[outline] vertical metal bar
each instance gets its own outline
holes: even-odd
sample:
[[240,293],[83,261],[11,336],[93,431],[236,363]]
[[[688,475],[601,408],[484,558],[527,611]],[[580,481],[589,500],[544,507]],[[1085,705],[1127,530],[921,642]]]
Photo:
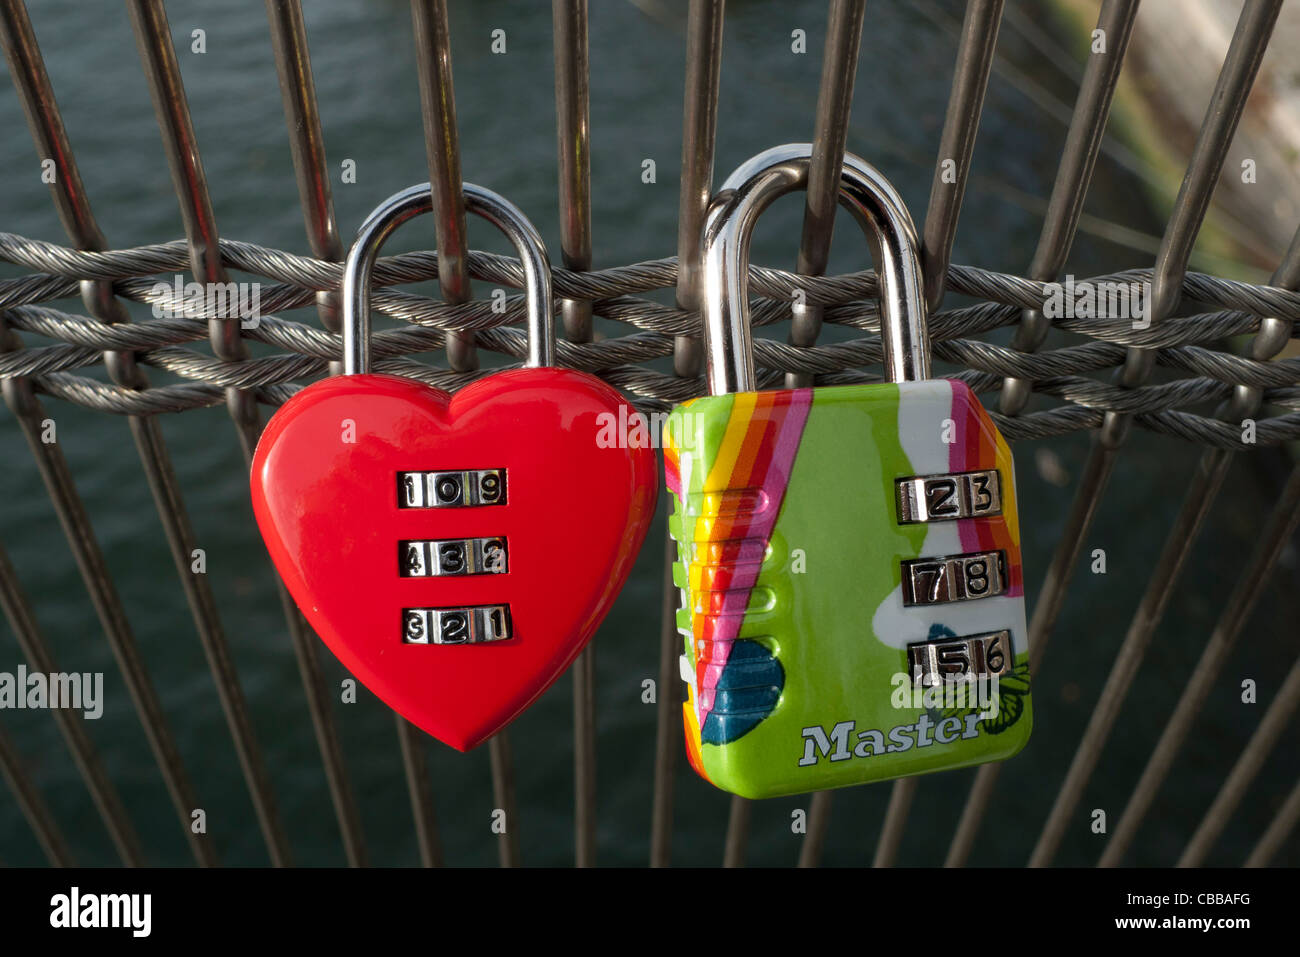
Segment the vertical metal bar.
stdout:
[[1257,546],[1222,611],[1218,622],[1133,792],[1099,861],[1099,866],[1115,866],[1120,863],[1211,689],[1211,685],[1225,662],[1268,579],[1269,574],[1300,519],[1300,468],[1299,464],[1293,470],[1260,536]]
[[[127,5],[162,138],[190,249],[190,264],[196,280],[207,285],[227,282],[212,204],[187,100],[162,0],[127,0]],[[226,405],[236,426],[245,463],[251,464],[261,423],[253,390],[226,389]],[[216,357],[230,362],[248,358],[248,347],[240,336],[238,319],[209,319],[209,339]],[[242,751],[239,762],[251,786],[265,775],[258,754]],[[279,596],[291,632],[305,630],[302,620],[277,578]],[[258,808],[265,827],[273,826],[274,808],[264,804]],[[293,641],[306,641],[305,635],[297,635]]]
[[800,854],[797,866],[801,868],[811,868],[819,865],[828,827],[833,791],[821,791],[813,794],[808,816],[808,828],[800,849]]
[[443,861],[433,794],[425,748],[426,736],[421,730],[409,724],[402,716],[395,713],[394,718],[396,723],[403,764],[416,830],[416,836],[422,867],[442,867]]
[[425,749],[426,735],[398,714],[394,713],[408,787],[408,792],[413,811],[421,860],[423,867],[441,867],[443,860]]
[[1194,474],[1191,485],[1150,576],[1147,586],[1080,743],[1029,861],[1029,866],[1046,866],[1054,856],[1120,712],[1124,700],[1174,589],[1198,532],[1226,476],[1232,453],[1216,449],[1205,452]]
[[[559,158],[562,253],[565,267],[574,270],[589,270],[592,262],[590,165],[590,108],[587,0],[553,0],[553,39]],[[592,333],[592,310],[590,301],[561,299],[560,303],[566,334],[572,342],[590,342]]]
[[[1223,65],[1156,260],[1155,277],[1146,318],[1153,324],[1164,320],[1176,309],[1192,248],[1280,6],[1280,0],[1247,0]],[[1060,610],[1082,544],[1113,471],[1114,458],[1127,433],[1129,416],[1107,414],[1094,442],[1071,507],[1071,513],[1036,604],[1030,626],[1030,665],[1033,669],[1042,656]],[[1155,352],[1131,348],[1117,380],[1124,387],[1137,387],[1150,374]],[[950,863],[962,862],[961,848],[968,848],[983,816],[964,813],[948,857]],[[968,801],[968,810],[975,805],[985,807],[999,771],[992,765],[980,769]]]
[[288,839],[279,815],[272,785],[266,769],[232,654],[220,620],[216,601],[205,575],[193,573],[192,567],[196,539],[160,429],[153,418],[132,418],[132,425],[158,513],[162,519],[178,574],[187,597],[239,763],[272,864],[278,867],[292,863]]
[[[1061,156],[1042,229],[1029,269],[1029,277],[1041,281],[1054,281],[1063,267],[1074,238],[1100,150],[1114,92],[1131,35],[1139,0],[1104,0],[1096,25],[1105,37],[1106,51],[1089,55]],[[1040,310],[1024,310],[1012,346],[1020,351],[1033,352],[1041,347],[1051,326]],[[1030,380],[1006,377],[1000,395],[1000,409],[1004,414],[1015,415],[1024,409],[1031,391]]]
[[596,728],[594,695],[595,681],[595,648],[589,645],[578,657],[573,665],[574,769],[575,793],[575,867],[590,867],[596,864],[596,824],[597,804],[596,781]]
[[[141,655],[66,461],[58,445],[42,441],[43,424],[49,418],[27,379],[11,377],[0,382],[6,402],[18,421],[34,457],[102,627],[109,642],[186,837],[197,862],[208,867],[218,862],[209,835],[192,831],[191,811],[202,806],[193,788],[163,710]],[[0,317],[0,352],[12,351],[21,344]]]
[[[192,271],[200,284],[225,283],[229,280],[220,256],[219,236],[202,162],[162,0],[127,0],[138,48],[151,94],[187,237]],[[250,463],[260,424],[255,395],[251,390],[226,389],[228,410],[236,424],[246,458]],[[213,318],[209,323],[209,337],[214,353],[222,360],[239,361],[250,355],[237,320]]]
[[65,839],[42,796],[32,780],[20,756],[6,732],[0,728],[0,772],[9,785],[22,812],[32,829],[49,862],[54,866],[66,867],[74,864]]
[[[686,62],[684,86],[682,150],[677,249],[678,271],[675,296],[678,307],[698,312],[701,308],[701,241],[705,217],[712,190],[725,7],[725,0],[690,0],[687,17]],[[665,693],[668,688],[676,688],[679,674],[676,666],[683,639],[677,628],[678,591],[672,580],[672,566],[676,553],[676,543],[667,536],[656,742],[656,761],[652,818],[651,866],[667,866],[670,858],[676,744],[674,740],[680,704],[677,695]],[[679,335],[674,338],[674,371],[679,377],[699,376],[703,355],[701,337]],[[736,845],[743,859],[744,832],[749,818],[746,799],[732,797],[724,859],[731,860]]]
[[[684,91],[682,152],[677,251],[678,261],[676,299],[679,309],[700,310],[700,250],[705,214],[712,190],[725,4],[725,0],[690,0],[687,18],[686,60]],[[694,377],[700,375],[703,354],[701,336],[675,336],[674,345],[674,369],[677,376]]]
[[676,558],[676,544],[670,534],[666,534],[662,592],[660,649],[656,696],[656,728],[650,847],[650,867],[667,867],[671,857],[675,762],[680,742],[681,701],[679,692],[674,693],[680,679],[678,664],[683,642],[677,627],[676,614],[680,596],[671,575]]
[[[276,815],[273,795],[262,768],[259,751],[212,592],[206,577],[192,572],[195,539],[161,432],[153,417],[131,416],[130,426],[195,624],[250,791],[272,860],[277,865],[287,862],[287,840]],[[77,248],[102,251],[107,243],[94,218],[26,9],[20,0],[5,0],[0,17],[0,34],[39,154],[53,159],[57,171],[50,188],[62,222]],[[115,298],[109,281],[86,281],[81,284],[82,297],[92,315],[107,322],[130,322],[128,313]],[[117,385],[135,389],[147,388],[147,380],[130,352],[107,352],[104,362]]]
[[[1003,10],[1003,0],[973,0],[967,6],[958,48],[949,102],[941,138],[922,237],[921,259],[928,310],[936,310],[943,298],[947,272],[966,185]],[[882,832],[881,850],[900,837],[910,803],[910,795],[897,793],[891,797],[890,809],[899,808],[898,815],[887,814],[886,827],[898,831],[897,837]],[[980,769],[980,776],[996,765],[990,765]],[[987,786],[991,788],[996,771]],[[981,786],[978,776],[975,787]]]
[[[1071,247],[1100,148],[1114,90],[1128,44],[1138,0],[1105,0],[1098,19],[1098,29],[1105,30],[1108,54],[1091,56],[1086,66],[1049,201],[1048,210],[1030,268],[1032,278],[1053,279],[1060,271]],[[1055,555],[1030,625],[1031,649],[1051,634],[1091,516],[1074,515],[1069,527],[1077,530],[1078,538],[1065,538]],[[967,858],[1001,770],[1000,764],[982,766],[976,775],[947,856],[944,866],[961,866]],[[1018,350],[1035,351],[1042,343],[1050,326],[1038,310],[1025,310],[1013,344]],[[999,399],[1004,414],[1017,415],[1028,402],[1031,385],[1027,380],[1006,378]],[[1090,459],[1091,470],[1109,474],[1111,463]],[[1076,498],[1074,512],[1078,512],[1082,504]],[[1095,503],[1083,507],[1091,511]]]
[[[1085,536],[1092,523],[1101,500],[1100,494],[1084,494],[1084,490],[1104,488],[1114,465],[1114,451],[1102,450],[1094,443],[1094,453],[1087,459],[1080,481],[1080,492],[1076,494],[1028,626],[1030,637],[1029,663],[1032,674],[1040,661],[1063,605],[1066,590],[1073,575]],[[990,801],[1003,764],[983,764],[976,775],[944,863],[946,867],[962,866],[967,858]]]
[[[200,806],[183,764],[160,703],[140,653],[65,459],[56,444],[42,441],[43,423],[50,419],[26,378],[9,378],[0,383],[6,403],[16,417],[33,454],[98,617],[119,666],[153,754],[196,860],[203,865],[216,864],[215,852],[207,835],[195,833],[190,826],[190,811]],[[21,349],[21,342],[5,325],[0,313],[0,353]],[[6,36],[18,37],[12,8],[5,7]]]
[[317,744],[320,751],[348,865],[352,867],[366,867],[367,856],[359,813],[344,758],[336,724],[330,709],[331,703],[316,643],[317,639],[288,597],[277,575],[281,601],[313,724]]
[[519,844],[516,824],[517,810],[512,755],[507,729],[503,729],[488,741],[495,807],[504,812],[505,826],[498,843],[499,862],[502,867],[517,867],[520,863]]
[[1300,702],[1300,657],[1295,662],[1248,743],[1222,785],[1217,795],[1177,863],[1177,867],[1195,867],[1200,865],[1237,808],[1249,787],[1273,749]]
[[980,767],[975,776],[943,865],[947,868],[962,867],[967,861],[992,796],[1000,771],[1001,764],[987,764]]
[[1300,780],[1296,785],[1244,863],[1243,867],[1262,867],[1268,864],[1300,821]]
[[[1208,449],[1203,453],[1183,503],[1163,547],[1088,724],[1030,860],[1030,867],[1048,864],[1058,848],[1070,818],[1096,766],[1144,657],[1204,522],[1223,485],[1235,453],[1225,449]],[[1292,323],[1269,316],[1252,344],[1254,358],[1268,360],[1289,341]],[[1274,274],[1269,284],[1290,289],[1300,288],[1300,229],[1296,233],[1285,259]],[[1229,407],[1228,419],[1237,421],[1257,413],[1262,397],[1260,389],[1239,389]]]
[[[553,0],[553,41],[559,162],[559,192],[563,263],[570,270],[589,270],[592,263],[590,161],[590,88],[588,46],[588,10],[586,0]],[[594,692],[594,665],[595,647],[592,643],[580,654],[573,668],[574,688],[575,862],[579,868],[595,865],[596,837],[596,749]],[[591,301],[562,299],[560,306],[567,338],[574,342],[590,342],[593,334]]]
[[[1153,273],[1148,319],[1153,325],[1173,314],[1181,298],[1181,288],[1194,243],[1202,223],[1279,12],[1282,0],[1246,0],[1239,18],[1158,253]],[[1156,350],[1130,348],[1117,378],[1119,385],[1130,388],[1145,382],[1154,364]],[[1131,420],[1128,414],[1106,413],[1099,435],[1107,447],[1118,447],[1122,442]]]
[[[267,0],[267,11],[294,167],[310,248],[318,258],[340,262],[343,257],[326,166],[325,150],[302,10],[298,0]],[[319,658],[319,644],[288,601],[281,585],[281,600],[290,619],[289,631],[347,860],[355,867],[364,863],[365,855],[359,812],[344,759]],[[317,310],[324,326],[332,332],[342,332],[338,290],[316,293]],[[331,372],[341,371],[341,363],[331,363]]]
[[[1091,56],[1086,66],[1049,201],[1048,210],[1030,269],[1033,278],[1052,279],[1059,273],[1071,247],[1100,148],[1114,90],[1128,44],[1138,0],[1104,0],[1097,26],[1106,32],[1108,54]],[[1050,636],[1087,528],[1095,502],[1085,505],[1076,498],[1072,519],[1067,526],[1075,537],[1067,536],[1054,556],[1030,626],[1031,650]],[[1000,772],[1000,764],[982,766],[976,775],[947,856],[945,867],[961,866],[967,858]],[[1028,352],[1040,347],[1049,327],[1039,311],[1026,310],[1012,345]],[[999,402],[1004,414],[1017,415],[1028,402],[1031,384],[1026,380],[1006,378]],[[1089,463],[1090,470],[1108,475],[1112,463],[1093,456]],[[1089,515],[1078,515],[1080,508],[1088,509]]]
[[919,780],[913,776],[896,780],[891,789],[891,795],[884,820],[873,863],[873,867],[890,867],[894,865],[905,825]]
[[[866,6],[865,0],[831,0],[828,10],[827,39],[823,59],[799,253],[795,270],[802,276],[823,276],[827,267],[839,194],[840,172],[844,158]],[[817,866],[831,807],[830,792],[815,794],[809,810],[808,832],[801,847],[799,862],[800,867]],[[818,304],[794,303],[789,341],[793,346],[814,346],[823,324],[824,307]],[[813,386],[814,375],[807,373],[785,373],[785,388],[804,388]],[[882,849],[895,820],[900,834],[906,813],[898,820],[887,816],[881,840]]]
[[751,815],[754,802],[739,796],[733,796],[731,800],[724,852],[724,867],[735,868],[744,866],[747,847]]
[[[864,0],[831,0],[828,11],[827,38],[823,59],[799,253],[796,268],[801,276],[822,276],[827,267],[839,194],[840,171],[845,151],[866,4]],[[821,305],[795,302],[792,307],[791,344],[802,347],[814,346],[822,325],[824,309]],[[785,388],[805,388],[814,385],[811,373],[786,373]],[[823,801],[819,806],[824,809],[830,806]]]
[[[688,8],[678,235],[677,307],[696,312],[700,311],[701,241],[705,214],[712,190],[722,38],[725,0],[691,0]],[[674,783],[681,701],[670,689],[678,688],[678,660],[683,645],[676,618],[679,596],[671,575],[677,547],[671,535],[666,535],[658,678],[656,702],[656,732],[651,831],[650,866],[668,867],[671,856]],[[677,336],[674,340],[674,371],[677,376],[694,377],[701,372],[702,346],[700,336]]]
[[[85,719],[66,709],[53,709],[52,715],[65,741],[119,855],[127,866],[139,866],[143,861],[138,837],[117,791],[110,779],[83,723]],[[0,547],[0,605],[31,669],[36,672],[54,674],[60,672],[48,647],[6,552]]]
[[942,301],[951,252],[961,208],[1003,9],[1003,0],[972,0],[967,6],[957,53],[950,97],[940,143],[922,238],[921,260],[928,308],[933,312]]
[[[104,249],[102,238],[85,202],[80,179],[25,7],[16,0],[6,0],[0,7],[0,43],[4,48],[9,67],[42,158],[51,156],[59,166],[53,190],[58,212],[70,235],[84,248]],[[141,862],[138,838],[83,726],[67,712],[58,709],[53,714],[123,862],[133,866]],[[57,670],[6,555],[0,550],[0,602],[33,669],[50,674]],[[120,385],[134,378],[134,363],[131,354],[108,354],[109,368]],[[82,283],[87,305],[92,308],[105,298],[111,300],[111,283]],[[111,321],[125,314],[119,309],[116,316],[99,316]]]
[[[434,203],[440,288],[444,301],[451,305],[467,302],[473,297],[467,267],[468,243],[456,116],[448,16],[445,0],[411,0],[423,120]],[[478,366],[474,332],[458,330],[448,332],[446,339],[449,366],[456,371],[474,371]]]
[[[316,257],[333,262],[342,262],[344,253],[337,227],[329,176],[326,169],[323,136],[306,32],[300,0],[266,0],[269,27],[297,184],[310,248]],[[316,293],[317,309],[323,325],[331,332],[340,333],[342,328],[338,291],[330,290]]]

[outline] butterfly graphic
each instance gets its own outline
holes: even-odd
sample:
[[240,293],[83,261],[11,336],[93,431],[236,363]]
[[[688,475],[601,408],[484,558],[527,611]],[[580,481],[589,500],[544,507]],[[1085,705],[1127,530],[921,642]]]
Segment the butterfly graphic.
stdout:
[[1030,681],[1027,661],[1015,668],[1012,673],[1001,677],[998,683],[998,710],[996,715],[981,721],[980,726],[986,733],[995,735],[1004,732],[1018,721],[1024,712],[1025,700],[1030,692]]
[[[980,720],[979,725],[985,733],[994,735],[1002,733],[1018,722],[1024,712],[1026,700],[1030,692],[1030,681],[1028,665],[1025,661],[1013,669],[1011,673],[1000,676],[998,680],[997,712],[993,717]],[[983,712],[980,707],[952,707],[941,711],[930,709],[932,719],[955,717],[963,719],[969,714]],[[932,641],[940,639],[959,637],[950,628],[938,623],[931,626],[927,640]]]

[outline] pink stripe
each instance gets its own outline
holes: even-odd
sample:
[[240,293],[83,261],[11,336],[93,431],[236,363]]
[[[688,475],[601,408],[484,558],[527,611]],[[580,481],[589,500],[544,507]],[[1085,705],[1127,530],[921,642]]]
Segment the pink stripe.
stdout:
[[[967,454],[967,443],[963,441],[953,443],[950,447],[949,471],[954,473],[966,471],[977,467],[975,463],[969,461]],[[957,525],[962,549],[965,553],[981,549],[978,533],[971,522],[959,521]],[[956,423],[959,411],[955,390],[950,381],[945,380],[950,392],[949,417]],[[956,424],[962,429],[961,436],[965,437],[965,429],[978,425],[968,418],[964,421]]]

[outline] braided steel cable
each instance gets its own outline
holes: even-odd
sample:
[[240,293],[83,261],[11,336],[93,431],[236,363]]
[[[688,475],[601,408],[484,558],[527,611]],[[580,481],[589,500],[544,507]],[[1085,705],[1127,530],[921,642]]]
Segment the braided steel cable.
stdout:
[[[342,265],[239,241],[220,240],[224,267],[256,278],[258,315],[244,318],[240,335],[272,352],[230,362],[193,346],[207,340],[210,319],[239,320],[240,301],[233,294],[213,303],[195,301],[185,282],[189,254],[184,240],[97,253],[0,232],[0,260],[32,271],[0,282],[0,317],[7,328],[48,341],[0,355],[0,378],[28,377],[39,391],[100,411],[121,414],[171,413],[221,404],[225,388],[250,389],[261,403],[280,404],[308,381],[321,377],[341,354],[341,338],[313,324],[273,314],[315,306],[317,293],[338,288]],[[1181,289],[1190,314],[1148,326],[1120,317],[1056,316],[1053,327],[1086,340],[1029,354],[979,338],[1017,323],[1022,309],[1045,309],[1060,287],[1004,273],[956,264],[948,272],[948,289],[980,302],[937,312],[931,320],[935,357],[979,392],[996,391],[1005,377],[1025,379],[1052,407],[994,419],[1009,440],[1036,439],[1096,428],[1108,413],[1131,414],[1139,427],[1210,447],[1237,449],[1274,445],[1300,438],[1300,357],[1260,361],[1227,350],[1225,341],[1258,331],[1265,316],[1300,320],[1300,293],[1197,273],[1189,273]],[[644,412],[660,411],[704,391],[702,379],[673,376],[669,362],[676,336],[699,333],[699,314],[642,297],[676,284],[675,257],[585,272],[553,268],[557,296],[590,302],[595,316],[632,327],[627,334],[557,345],[560,364],[598,374],[626,392]],[[375,370],[406,376],[452,391],[493,370],[454,372],[409,358],[445,348],[449,331],[474,330],[480,349],[514,361],[526,355],[521,296],[452,305],[387,287],[437,277],[437,254],[414,252],[380,259],[375,270],[374,308],[406,325],[374,333]],[[752,266],[753,324],[763,327],[789,319],[793,289],[825,308],[825,322],[866,335],[800,348],[774,338],[757,338],[754,351],[763,387],[778,387],[785,374],[804,374],[825,385],[878,381],[871,369],[882,360],[873,272],[817,277]],[[119,297],[151,308],[151,317],[131,324],[112,324],[47,305],[78,296],[80,280],[108,280]],[[92,376],[106,350],[133,351],[137,361],[178,379],[143,390],[126,389]],[[1212,405],[1228,398],[1238,384],[1263,389],[1265,404],[1278,413],[1257,419],[1252,442],[1243,442],[1243,428],[1215,419]],[[1148,348],[1172,378],[1129,389],[1115,386],[1098,375],[1123,364],[1126,348]],[[509,257],[472,251],[467,262],[473,279],[509,287],[523,282],[519,261]],[[1135,269],[1086,280],[1095,287],[1149,282],[1151,270]]]

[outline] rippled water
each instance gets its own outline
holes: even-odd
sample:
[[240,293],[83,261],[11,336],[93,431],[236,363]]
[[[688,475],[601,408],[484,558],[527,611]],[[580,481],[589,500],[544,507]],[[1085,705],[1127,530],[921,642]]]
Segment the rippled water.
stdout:
[[[1198,456],[1187,444],[1136,430],[1119,464],[1037,683],[1035,740],[1006,767],[974,860],[1014,865],[1027,858]],[[124,420],[49,401],[68,458],[225,862],[257,864],[267,860],[209,675]],[[298,863],[340,864],[342,850],[268,563],[252,521],[241,454],[224,408],[164,417],[163,423]],[[593,234],[597,268],[674,254],[685,2],[591,4]],[[168,8],[221,234],[296,252],[307,250],[262,4],[173,0]],[[128,20],[118,5],[42,0],[32,14],[91,199],[109,243],[119,248],[184,235]],[[89,727],[155,862],[185,863],[188,852],[148,749],[33,462],[10,415],[0,415],[0,541],[9,552],[63,669],[106,672],[106,714]],[[356,184],[334,183],[335,208],[345,237],[384,196],[427,177],[408,5],[312,0],[306,14],[330,164],[356,161]],[[544,5],[459,4],[452,17],[464,177],[506,194],[532,217],[559,258],[550,14]],[[1244,561],[1278,484],[1263,455],[1235,464],[1224,500],[1207,526],[1058,860],[1088,864],[1101,850],[1086,813],[1101,806],[1115,819]],[[1054,172],[1073,91],[1068,73],[1004,28],[953,261],[1023,272],[1030,258]],[[946,101],[960,3],[871,4],[848,145],[884,170],[922,220]],[[599,862],[634,865],[647,860],[655,716],[640,690],[657,669],[663,517],[597,641]],[[718,134],[720,176],[755,151],[811,136],[825,17],[822,3],[737,2],[729,4]],[[1172,863],[1265,706],[1240,704],[1240,681],[1254,677],[1266,702],[1295,650],[1295,552],[1269,585],[1138,843],[1137,862]],[[571,681],[567,676],[512,728],[524,862],[560,864],[572,860]],[[412,864],[418,859],[392,719],[367,693],[335,710],[373,861]],[[114,863],[112,848],[48,714],[21,711],[2,714],[82,863]],[[1080,436],[1017,446],[1025,561],[1032,600],[1060,533],[1072,489],[1049,480],[1077,476],[1088,445]],[[482,865],[495,861],[487,752],[460,756],[431,741],[428,747],[446,860]],[[63,242],[14,93],[0,92],[0,230]],[[972,772],[940,773],[921,782],[899,858],[908,863],[941,862]],[[727,799],[678,763],[674,861],[702,865],[720,860]],[[1210,860],[1233,865],[1242,859],[1295,779],[1296,732],[1276,752]],[[835,865],[869,861],[890,787],[881,784],[837,793],[824,860]],[[1160,228],[1138,181],[1103,157],[1087,212],[1151,234]],[[799,851],[790,816],[806,797],[765,802],[754,810],[751,863],[791,864]],[[790,196],[764,217],[753,247],[756,261],[793,265],[801,205]],[[8,792],[0,800],[0,855],[6,863],[40,863],[42,856]],[[1149,261],[1150,257],[1082,235],[1069,265],[1081,277]],[[862,269],[868,254],[845,219],[834,246],[832,270]],[[408,225],[391,244],[395,249],[433,246],[430,222]],[[474,246],[506,252],[504,242],[482,223],[470,224]],[[0,670],[14,671],[21,657],[8,632],[0,644]],[[791,53],[791,30],[806,29],[810,55]],[[507,54],[490,54],[490,32],[507,30]],[[205,29],[207,53],[190,53],[191,30]],[[1090,573],[1094,548],[1106,550],[1107,574]],[[656,160],[656,183],[642,183],[643,159]],[[331,688],[345,675],[324,651]]]

